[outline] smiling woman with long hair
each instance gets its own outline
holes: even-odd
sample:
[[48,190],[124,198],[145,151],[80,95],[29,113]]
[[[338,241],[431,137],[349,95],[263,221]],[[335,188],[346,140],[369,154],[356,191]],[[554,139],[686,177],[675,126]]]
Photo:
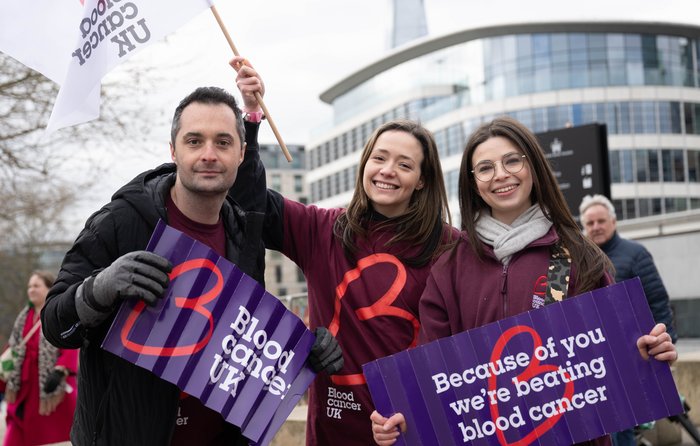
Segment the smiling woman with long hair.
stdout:
[[[429,342],[535,309],[553,301],[580,294],[612,283],[610,262],[600,249],[581,234],[566,204],[553,173],[535,136],[521,122],[503,116],[481,126],[469,137],[462,159],[459,184],[459,197],[462,220],[462,237],[452,252],[445,253],[433,266],[420,302],[421,342]],[[637,341],[642,356],[651,355],[662,361],[675,361],[677,354],[664,325],[659,324]],[[400,434],[396,426],[406,427],[402,413],[386,418],[375,412],[371,417],[375,442],[382,446],[392,445]],[[601,446],[610,444],[610,438],[605,436],[582,444]],[[551,291],[545,299],[532,291],[548,287]]]
[[[347,208],[326,209],[307,205],[285,198],[275,191],[268,191],[263,236],[267,248],[281,251],[301,268],[307,281],[311,329],[327,326],[343,349],[344,365],[337,375],[318,374],[310,390],[306,438],[309,445],[364,445],[372,443],[372,433],[367,420],[374,407],[361,368],[362,364],[416,345],[419,331],[418,304],[431,265],[457,235],[457,230],[450,226],[446,192],[437,148],[430,130],[413,121],[397,120],[379,126],[369,138],[361,153],[354,190]],[[248,147],[238,178],[231,192],[235,198],[244,193],[245,186],[266,175],[256,147]],[[250,66],[239,69],[238,81],[248,112],[256,113],[258,105],[251,92],[260,90],[261,82]]]

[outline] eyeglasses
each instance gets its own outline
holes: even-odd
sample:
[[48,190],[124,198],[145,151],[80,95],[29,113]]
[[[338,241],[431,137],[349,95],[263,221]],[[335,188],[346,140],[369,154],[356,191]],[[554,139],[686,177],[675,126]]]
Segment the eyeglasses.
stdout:
[[502,157],[501,161],[495,161],[488,160],[480,161],[471,172],[474,174],[477,179],[483,182],[491,181],[494,178],[496,170],[496,163],[500,162],[506,173],[513,174],[520,172],[524,167],[526,155],[522,155],[518,153],[508,153]]

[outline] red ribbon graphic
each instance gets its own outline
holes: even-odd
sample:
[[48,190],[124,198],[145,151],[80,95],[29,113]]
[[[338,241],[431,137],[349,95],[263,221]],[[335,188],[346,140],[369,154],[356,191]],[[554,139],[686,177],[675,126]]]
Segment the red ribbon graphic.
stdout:
[[[336,337],[340,329],[340,322],[341,302],[350,284],[361,277],[363,270],[371,266],[383,263],[393,264],[397,270],[393,283],[384,295],[370,306],[355,309],[355,313],[359,320],[367,320],[381,316],[391,316],[407,320],[412,323],[414,331],[412,342],[407,348],[416,347],[420,325],[416,317],[410,312],[392,305],[404,288],[406,281],[406,269],[399,259],[389,254],[383,253],[368,256],[358,261],[355,269],[349,271],[345,274],[341,283],[337,286],[335,303],[334,316],[329,326],[329,331]],[[331,381],[337,385],[359,385],[367,383],[363,373],[344,375],[331,375]]]
[[[493,349],[490,361],[494,362],[501,358],[503,351],[510,340],[517,335],[522,334],[529,334],[533,340],[533,353],[531,357],[532,360],[526,369],[516,377],[520,381],[527,381],[534,377],[547,372],[558,370],[558,366],[552,365],[541,365],[539,360],[534,356],[534,351],[543,344],[538,333],[533,328],[528,326],[519,325],[511,328],[506,331],[501,335]],[[507,442],[504,434],[501,430],[497,430],[496,434],[500,444],[504,446],[525,446],[530,444],[536,439],[540,438],[556,424],[563,415],[563,413],[559,413],[537,425],[534,430],[521,439],[511,443]],[[574,393],[574,383],[570,380],[570,376],[567,372],[566,375],[569,380],[565,385],[564,393],[563,397],[571,400]],[[489,377],[488,384],[489,391],[495,391],[497,388],[497,376],[493,374]],[[497,404],[493,404],[490,408],[491,417],[494,424],[499,416],[499,409]]]

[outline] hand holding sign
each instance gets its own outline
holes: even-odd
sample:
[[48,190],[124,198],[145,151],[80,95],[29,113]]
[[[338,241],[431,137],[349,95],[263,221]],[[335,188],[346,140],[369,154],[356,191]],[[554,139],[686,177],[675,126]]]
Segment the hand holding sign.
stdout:
[[94,276],[88,277],[79,287],[76,293],[76,309],[84,326],[96,326],[107,318],[111,313],[116,303],[124,299],[139,299],[152,307],[161,298],[169,282],[168,274],[172,268],[171,263],[159,255],[145,251],[135,251],[126,254],[117,259],[111,265]]
[[[125,299],[103,344],[103,348],[154,373],[221,414],[227,422],[240,426],[244,436],[257,444],[268,444],[315,376],[306,359],[316,339],[297,316],[286,309],[282,303],[234,265],[216,254],[209,248],[160,222],[156,228],[147,249],[171,261],[175,266],[170,275],[170,283],[164,297],[151,307],[136,299]],[[322,336],[321,359],[337,358],[333,340]]]
[[317,327],[314,333],[316,337],[309,359],[311,365],[315,372],[325,371],[329,374],[333,374],[339,372],[342,368],[344,363],[341,349],[336,338],[324,327]]
[[169,283],[168,275],[172,269],[172,264],[166,259],[156,254],[145,251],[134,251],[120,257],[95,277],[92,287],[92,294],[96,302],[103,307],[109,307],[109,312],[116,301],[127,298],[139,298],[151,306],[155,305],[158,299],[162,298],[163,294]]
[[669,333],[666,332],[666,326],[661,323],[655,326],[649,334],[641,337],[637,340],[637,346],[642,357],[646,360],[651,356],[660,361],[666,361],[672,364],[677,360],[678,355]]
[[379,446],[388,446],[394,444],[398,438],[401,432],[405,432],[407,428],[405,418],[402,413],[397,413],[388,418],[383,416],[374,410],[369,419],[372,421],[372,429],[374,440]]
[[[472,330],[366,364],[364,370],[378,412],[371,417],[375,441],[382,446],[388,446],[398,441],[403,444],[463,444],[469,442],[487,445],[570,444],[588,440],[644,422],[683,412],[667,361],[675,360],[677,355],[663,324],[654,326],[639,280],[634,279]],[[405,434],[399,435],[396,425],[407,423]],[[390,419],[380,414],[394,414]]]

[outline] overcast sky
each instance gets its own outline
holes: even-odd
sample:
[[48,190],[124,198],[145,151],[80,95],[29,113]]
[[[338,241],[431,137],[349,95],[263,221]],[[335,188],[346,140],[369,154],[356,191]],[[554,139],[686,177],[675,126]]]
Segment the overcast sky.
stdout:
[[[217,0],[217,7],[239,52],[248,58],[264,78],[267,90],[265,101],[287,144],[307,144],[312,129],[323,126],[331,120],[331,108],[318,98],[321,92],[346,76],[386,54],[392,22],[392,2],[388,0],[331,1],[327,0],[259,0],[251,1]],[[429,34],[435,36],[466,28],[516,22],[601,19],[629,19],[700,24],[700,0],[587,0],[583,1],[541,0],[425,0]],[[181,98],[198,86],[215,85],[237,92],[234,81],[236,75],[227,63],[232,53],[212,14],[208,10],[171,36],[166,45],[152,45],[135,56],[135,60],[163,60],[165,66],[176,62],[179,67],[168,71],[168,81],[153,99],[154,104],[169,116]],[[115,157],[107,161],[113,167],[101,186],[94,190],[74,218],[81,222],[109,198],[112,192],[141,171],[169,160],[167,127],[154,130],[149,154],[138,160]],[[264,123],[260,142],[274,142],[274,136]]]
[[[392,2],[388,0],[329,1],[325,0],[259,0],[248,2],[219,0],[217,6],[239,51],[251,60],[266,81],[267,91],[266,102],[285,139],[292,143],[307,143],[310,129],[330,120],[330,107],[318,99],[319,93],[349,74],[386,54],[392,22]],[[428,28],[430,35],[444,34],[468,27],[477,27],[508,22],[592,19],[638,19],[700,23],[700,0],[587,0],[583,1],[519,0],[425,0]],[[176,100],[198,85],[209,84],[234,86],[232,72],[226,63],[231,53],[211,14],[207,12],[173,38],[169,48],[186,48],[196,44],[206,67],[206,72],[199,66],[180,84],[182,88]],[[273,136],[270,132],[267,136],[272,141]]]
[[[262,74],[267,86],[266,102],[286,141],[290,143],[307,143],[311,129],[331,119],[331,107],[318,100],[319,93],[349,74],[386,54],[392,22],[392,2],[388,0],[329,1],[325,0],[259,0],[248,2],[218,0],[217,7],[239,51],[248,58]],[[487,2],[472,0],[425,0],[429,34],[439,35],[465,28],[513,22],[562,20],[631,18],[649,20],[700,23],[700,0],[608,0],[566,1],[536,0],[532,1],[492,0]],[[231,52],[211,13],[205,12],[171,38],[167,47],[159,46],[152,51],[145,50],[142,57],[162,56],[167,52],[172,52],[171,60],[192,56],[193,63],[174,78],[167,109],[172,109],[180,98],[199,85],[221,85],[235,89],[233,72],[226,63],[231,56]],[[272,143],[273,135],[268,132],[262,137]]]

